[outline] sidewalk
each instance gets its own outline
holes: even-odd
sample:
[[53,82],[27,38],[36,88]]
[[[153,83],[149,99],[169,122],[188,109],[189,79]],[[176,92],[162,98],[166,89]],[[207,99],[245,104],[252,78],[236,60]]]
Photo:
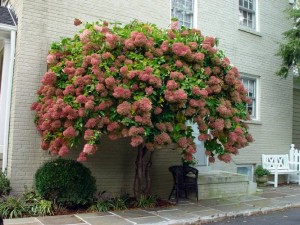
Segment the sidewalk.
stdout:
[[146,224],[166,225],[193,224],[203,224],[207,222],[218,220],[228,217],[247,215],[251,215],[259,213],[264,213],[271,211],[300,206],[300,185],[291,184],[276,188],[270,187],[265,187],[262,191],[252,195],[244,195],[236,197],[200,200],[198,202],[185,200],[179,201],[178,205],[169,208],[139,209],[120,211],[116,211],[104,213],[92,213],[61,216],[36,217],[15,219],[8,219],[4,221],[5,225],[87,225],[123,225]]

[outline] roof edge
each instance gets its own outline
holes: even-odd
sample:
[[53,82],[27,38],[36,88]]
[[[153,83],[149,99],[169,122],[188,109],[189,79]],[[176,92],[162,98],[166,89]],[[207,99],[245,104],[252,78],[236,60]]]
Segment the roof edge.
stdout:
[[0,23],[0,30],[11,31],[16,31],[17,30],[17,26],[14,26]]

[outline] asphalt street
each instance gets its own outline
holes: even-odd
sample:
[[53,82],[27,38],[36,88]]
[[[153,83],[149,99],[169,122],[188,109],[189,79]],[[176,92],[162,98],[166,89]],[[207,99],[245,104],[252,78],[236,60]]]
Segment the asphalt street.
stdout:
[[227,219],[223,221],[219,222],[213,222],[206,225],[300,225],[300,208],[292,208],[285,210],[272,212],[267,214],[261,215],[257,215],[246,217],[239,217],[231,219]]

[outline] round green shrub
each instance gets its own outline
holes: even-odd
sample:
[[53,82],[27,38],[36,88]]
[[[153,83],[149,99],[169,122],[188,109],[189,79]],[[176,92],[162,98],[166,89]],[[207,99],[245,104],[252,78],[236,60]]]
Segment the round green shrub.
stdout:
[[96,191],[95,178],[91,175],[91,171],[86,167],[80,163],[73,160],[59,159],[47,162],[40,167],[37,171],[35,175],[35,184],[37,192],[46,199],[52,201],[57,204],[61,204],[70,207],[79,205],[83,205],[90,202],[92,200],[93,196]]

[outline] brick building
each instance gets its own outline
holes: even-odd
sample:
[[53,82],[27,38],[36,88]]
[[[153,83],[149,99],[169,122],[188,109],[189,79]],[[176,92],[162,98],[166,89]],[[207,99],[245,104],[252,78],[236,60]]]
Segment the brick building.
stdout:
[[[0,62],[3,57],[1,88],[1,109],[0,144],[3,155],[3,168],[7,168],[12,187],[14,192],[19,192],[23,190],[24,185],[31,187],[34,173],[44,160],[51,158],[48,154],[40,149],[40,137],[33,122],[34,113],[30,111],[30,104],[36,100],[36,92],[41,77],[46,70],[46,58],[50,43],[63,37],[71,37],[79,28],[72,25],[74,18],[79,18],[85,21],[94,21],[101,19],[126,23],[135,19],[156,24],[160,27],[169,27],[171,17],[177,17],[182,25],[199,28],[204,35],[211,35],[220,39],[220,47],[231,60],[233,64],[239,68],[244,83],[248,89],[253,102],[248,108],[252,113],[252,119],[249,123],[255,142],[248,147],[241,150],[239,155],[234,158],[232,164],[226,164],[219,162],[212,165],[208,165],[203,149],[203,143],[197,143],[199,148],[197,157],[200,170],[215,169],[248,174],[251,179],[255,165],[261,163],[261,153],[287,153],[292,140],[293,102],[293,82],[291,78],[282,80],[274,75],[281,60],[275,56],[278,48],[278,42],[282,41],[282,33],[291,27],[290,23],[286,18],[285,9],[291,6],[289,0],[224,0],[220,1],[200,0],[125,0],[112,1],[106,0],[65,1],[53,0],[2,0],[2,7],[10,5],[10,9],[1,8],[0,12],[8,12],[13,23],[3,25],[0,18]],[[98,152],[85,163],[89,167],[96,178],[99,190],[109,190],[113,192],[130,192],[133,179],[135,151],[128,143],[128,139],[112,142],[105,138]],[[171,177],[167,169],[169,166],[180,162],[178,152],[166,149],[154,153],[152,176],[153,176],[153,194],[158,194],[165,197],[171,189]],[[74,157],[79,153],[74,151]]]

